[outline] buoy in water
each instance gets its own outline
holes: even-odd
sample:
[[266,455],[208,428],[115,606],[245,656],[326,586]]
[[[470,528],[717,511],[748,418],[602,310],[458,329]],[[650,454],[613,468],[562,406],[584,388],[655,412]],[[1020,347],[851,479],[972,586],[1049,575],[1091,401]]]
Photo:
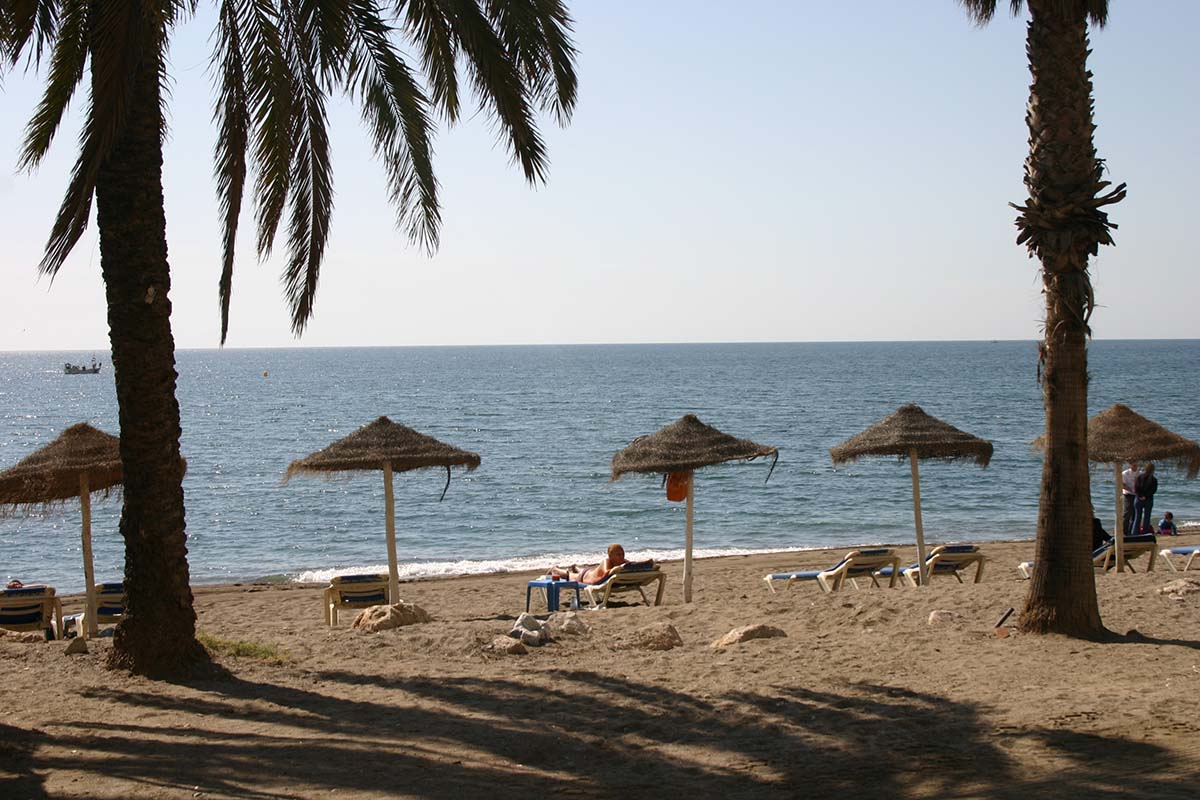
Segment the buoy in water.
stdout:
[[263,378],[268,377],[268,371],[264,371],[263,374]]

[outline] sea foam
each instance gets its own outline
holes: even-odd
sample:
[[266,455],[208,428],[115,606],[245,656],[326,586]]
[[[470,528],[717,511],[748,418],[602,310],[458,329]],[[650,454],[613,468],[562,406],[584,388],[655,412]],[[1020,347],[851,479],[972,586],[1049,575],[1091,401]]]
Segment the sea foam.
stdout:
[[[398,565],[399,579],[409,580],[482,574],[494,574],[540,570],[547,570],[552,567],[583,566],[598,563],[602,554],[595,552],[582,553],[554,553],[495,559],[469,559],[402,563]],[[325,582],[338,575],[370,573],[386,574],[389,568],[385,563],[366,566],[305,570],[289,577],[296,582],[308,583]],[[734,548],[716,548],[696,550],[692,554],[695,559],[775,553],[798,552],[822,548],[818,547],[793,547],[762,549]],[[684,556],[684,549],[632,549],[626,556],[631,561],[652,559],[656,561],[682,560]]]

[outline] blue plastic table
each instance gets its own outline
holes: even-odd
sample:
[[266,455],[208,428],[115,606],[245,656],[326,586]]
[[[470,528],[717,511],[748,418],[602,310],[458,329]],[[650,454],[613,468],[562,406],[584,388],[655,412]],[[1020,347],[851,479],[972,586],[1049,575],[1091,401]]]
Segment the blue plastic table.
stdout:
[[553,612],[559,610],[560,598],[560,592],[562,588],[574,589],[575,593],[576,606],[580,605],[580,588],[584,585],[577,582],[565,580],[551,580],[547,578],[541,578],[527,582],[526,611],[530,610],[532,588],[540,588],[545,590],[548,611]]

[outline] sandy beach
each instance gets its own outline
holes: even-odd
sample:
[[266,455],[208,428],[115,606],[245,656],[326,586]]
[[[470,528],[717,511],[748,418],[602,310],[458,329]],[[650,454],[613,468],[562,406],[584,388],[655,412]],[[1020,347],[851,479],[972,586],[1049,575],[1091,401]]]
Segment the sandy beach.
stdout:
[[[681,604],[681,563],[667,563],[668,586],[663,607],[619,606],[578,614],[591,629],[519,655],[500,655],[487,647],[523,610],[528,573],[432,580],[402,585],[402,598],[431,612],[435,622],[370,635],[352,630],[348,613],[334,630],[323,625],[319,585],[242,585],[197,587],[199,630],[216,640],[261,646],[253,653],[217,657],[229,676],[178,683],[155,682],[103,669],[109,639],[92,640],[89,654],[65,655],[65,643],[0,641],[6,677],[0,686],[0,797],[120,797],[449,797],[484,791],[493,796],[910,797],[1196,797],[1200,761],[1200,723],[1194,702],[1200,681],[1200,593],[1173,600],[1157,590],[1182,576],[1165,568],[1096,578],[1104,621],[1122,640],[1104,644],[1016,634],[999,639],[992,628],[1007,608],[1020,607],[1027,587],[1014,565],[1033,556],[1033,541],[986,544],[990,561],[979,586],[941,578],[928,588],[862,589],[823,595],[812,582],[772,595],[761,580],[767,572],[832,565],[845,550],[706,559],[697,563],[694,604]],[[665,623],[674,626],[684,644],[664,652],[628,646],[637,630]],[[755,622],[780,627],[787,635],[714,649],[710,643],[733,628]],[[931,610],[951,610],[958,618],[944,625],[927,624]],[[1199,533],[1167,540],[1171,545],[1200,543]]]

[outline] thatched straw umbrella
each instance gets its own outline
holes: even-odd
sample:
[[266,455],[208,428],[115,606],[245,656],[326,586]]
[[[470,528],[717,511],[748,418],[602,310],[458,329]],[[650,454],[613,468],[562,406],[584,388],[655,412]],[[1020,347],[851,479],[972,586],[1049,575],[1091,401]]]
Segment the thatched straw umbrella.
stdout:
[[[1188,479],[1195,479],[1200,471],[1200,444],[1179,435],[1144,417],[1123,404],[1117,403],[1088,421],[1088,455],[1091,462],[1114,465],[1115,494],[1116,505],[1114,539],[1118,571],[1124,571],[1123,548],[1124,529],[1121,467],[1124,462],[1166,462],[1184,471]],[[1038,437],[1033,444],[1036,449],[1044,449],[1044,437]]]
[[835,465],[857,460],[864,456],[897,456],[902,460],[908,457],[911,466],[914,518],[918,550],[918,561],[922,586],[927,583],[926,560],[920,497],[918,459],[973,460],[982,467],[987,467],[994,449],[991,443],[967,433],[929,415],[915,404],[906,404],[880,422],[830,450],[830,454]]
[[383,416],[323,449],[290,464],[284,479],[285,484],[296,473],[324,473],[341,471],[382,469],[384,476],[386,527],[389,564],[389,602],[396,603],[399,595],[394,515],[393,472],[440,467],[446,468],[448,488],[451,466],[465,466],[470,472],[480,465],[481,459],[477,454],[463,450],[396,423]]
[[627,472],[675,474],[686,474],[686,526],[684,576],[684,602],[691,602],[694,504],[694,486],[693,471],[698,468],[734,460],[746,460],[768,456],[778,457],[778,449],[731,436],[703,423],[694,414],[687,414],[675,422],[650,435],[639,437],[612,458],[612,481],[616,480]]
[[78,423],[65,430],[52,442],[0,473],[0,505],[11,506],[56,505],[78,497],[82,510],[82,552],[86,586],[87,628],[86,635],[94,637],[97,633],[94,569],[91,542],[91,518],[90,497],[92,493],[104,492],[122,483],[123,475],[118,438],[96,429],[85,423]]

